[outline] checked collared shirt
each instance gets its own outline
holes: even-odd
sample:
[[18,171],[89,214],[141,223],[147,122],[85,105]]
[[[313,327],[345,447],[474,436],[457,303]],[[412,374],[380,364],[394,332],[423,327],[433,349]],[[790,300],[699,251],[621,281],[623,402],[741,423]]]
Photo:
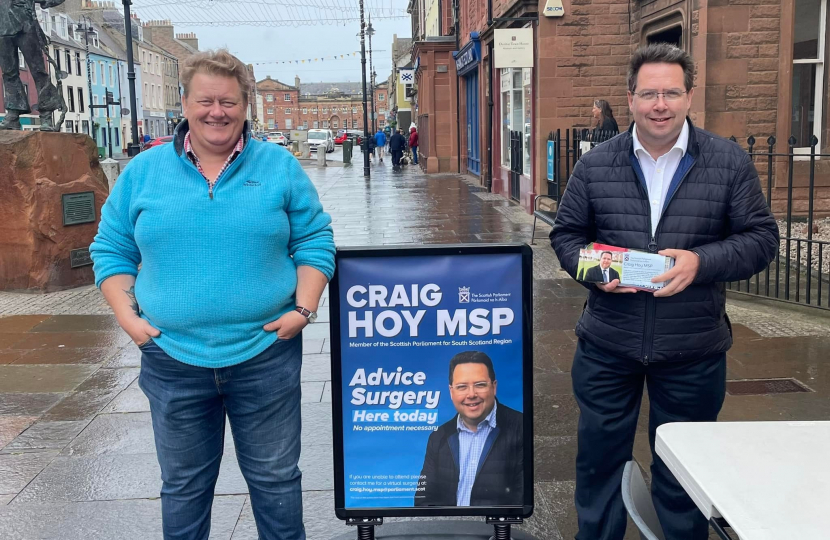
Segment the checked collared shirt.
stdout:
[[463,422],[459,414],[457,418],[457,428],[459,436],[459,479],[457,491],[457,506],[470,506],[471,493],[474,483],[480,459],[487,439],[492,430],[496,428],[496,415],[497,403],[494,403],[494,408],[483,421],[478,424],[476,432],[471,431]]
[[206,181],[208,185],[210,198],[213,198],[213,190],[215,185],[228,167],[238,156],[242,152],[244,145],[244,133],[241,135],[239,140],[225,162],[215,180],[210,180],[206,175],[199,159],[193,151],[190,139],[190,134],[189,130],[184,139],[184,149],[187,156],[197,169]]

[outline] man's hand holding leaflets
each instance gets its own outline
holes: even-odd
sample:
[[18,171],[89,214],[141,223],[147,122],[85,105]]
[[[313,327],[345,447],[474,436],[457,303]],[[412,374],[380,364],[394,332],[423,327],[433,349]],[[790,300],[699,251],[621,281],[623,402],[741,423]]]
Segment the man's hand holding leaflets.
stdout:
[[596,243],[592,243],[580,250],[577,274],[579,281],[594,283],[598,289],[608,293],[634,293],[640,291],[652,292],[656,297],[666,297],[679,293],[694,281],[699,267],[699,257],[693,251],[670,249],[661,251],[656,254]]

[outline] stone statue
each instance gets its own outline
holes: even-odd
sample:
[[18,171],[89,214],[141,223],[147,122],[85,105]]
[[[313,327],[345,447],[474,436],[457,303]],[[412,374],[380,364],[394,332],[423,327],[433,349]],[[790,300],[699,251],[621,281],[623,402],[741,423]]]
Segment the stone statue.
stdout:
[[[6,116],[0,124],[0,129],[15,130],[22,129],[18,116],[31,112],[23,84],[20,78],[18,48],[22,53],[23,57],[29,68],[35,82],[38,94],[37,107],[41,122],[40,131],[59,131],[65,115],[66,108],[62,93],[59,89],[63,75],[56,70],[57,89],[51,82],[49,72],[43,59],[44,55],[56,69],[56,63],[48,54],[49,39],[42,30],[36,18],[34,5],[36,1],[45,9],[62,4],[66,0],[0,0],[0,65],[5,93]],[[53,119],[53,113],[57,109],[64,113],[56,125]]]

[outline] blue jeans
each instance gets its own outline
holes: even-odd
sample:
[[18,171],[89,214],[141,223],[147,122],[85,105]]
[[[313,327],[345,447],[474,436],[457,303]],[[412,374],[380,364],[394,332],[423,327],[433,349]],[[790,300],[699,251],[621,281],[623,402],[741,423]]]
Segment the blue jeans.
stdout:
[[652,497],[666,540],[705,540],[709,538],[708,522],[662,460],[654,450],[656,428],[668,422],[715,422],[725,398],[726,366],[726,353],[706,357],[674,362],[653,362],[647,365],[625,358],[620,358],[581,339],[578,343],[571,372],[575,397],[579,407],[578,440],[575,499],[579,530],[576,540],[622,540],[626,532],[627,514],[622,500],[621,483],[624,464],[631,460],[644,384],[648,387],[649,403],[649,441],[652,452]]
[[253,512],[260,540],[302,540],[306,538],[302,518],[301,473],[299,469],[301,422],[300,404],[301,400],[300,377],[302,358],[302,338],[300,334],[291,340],[278,341],[259,355],[240,364],[218,369],[196,367],[174,360],[152,341],[141,347],[142,354],[139,386],[149,399],[157,454],[163,481],[161,496],[164,540],[208,540],[212,503],[223,451],[226,413],[229,419],[240,469],[248,485]]
[[411,150],[413,155],[413,162],[414,164],[418,164],[418,147],[416,144],[415,146],[411,146]]

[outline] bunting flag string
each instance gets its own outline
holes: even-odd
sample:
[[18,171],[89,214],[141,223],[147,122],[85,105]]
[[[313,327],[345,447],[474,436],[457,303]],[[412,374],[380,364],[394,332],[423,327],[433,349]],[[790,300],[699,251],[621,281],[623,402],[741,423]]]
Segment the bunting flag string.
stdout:
[[320,62],[328,60],[338,60],[361,56],[359,51],[357,52],[353,52],[336,55],[332,55],[318,58],[308,59],[280,60],[257,62],[250,62],[250,64],[257,65],[287,64],[302,64],[314,62]]

